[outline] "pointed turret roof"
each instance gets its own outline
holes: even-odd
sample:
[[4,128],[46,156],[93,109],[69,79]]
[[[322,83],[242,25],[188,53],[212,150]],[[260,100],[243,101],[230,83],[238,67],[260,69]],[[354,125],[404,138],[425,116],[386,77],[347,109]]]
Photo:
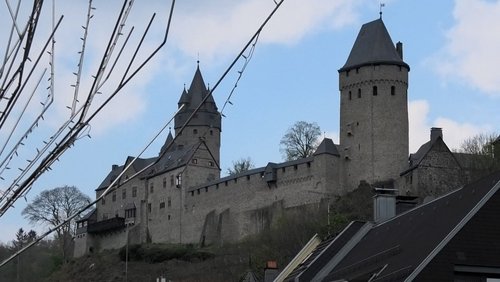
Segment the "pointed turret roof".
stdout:
[[404,66],[409,69],[409,66],[402,59],[398,53],[388,32],[381,18],[377,20],[364,24],[361,28],[346,63],[339,71],[340,72],[366,65],[379,64],[388,64]]
[[175,129],[177,129],[184,124],[191,113],[201,105],[202,101],[204,101],[196,115],[190,122],[190,125],[205,125],[220,129],[221,125],[220,116],[214,99],[212,95],[206,98],[210,92],[207,88],[201,73],[199,65],[198,65],[190,86],[187,90],[184,88],[178,103],[179,108],[184,104],[184,108],[175,116]]
[[[208,94],[210,92],[207,88],[201,73],[199,66],[197,68],[190,86],[188,90],[184,89],[178,103],[180,107],[181,104],[186,104],[186,109],[195,109]],[[205,104],[210,103],[216,105],[212,95],[205,102]],[[217,108],[213,106],[211,107],[207,107],[208,110]]]
[[340,156],[340,155],[335,144],[333,143],[332,139],[328,138],[324,138],[323,140],[317,148],[315,152],[314,151],[314,155],[327,154],[333,155],[336,156]]
[[[171,132],[170,131],[165,142],[160,151],[160,155],[167,149],[171,142],[172,144],[173,140],[173,137]],[[175,147],[176,146],[171,146],[171,149]]]

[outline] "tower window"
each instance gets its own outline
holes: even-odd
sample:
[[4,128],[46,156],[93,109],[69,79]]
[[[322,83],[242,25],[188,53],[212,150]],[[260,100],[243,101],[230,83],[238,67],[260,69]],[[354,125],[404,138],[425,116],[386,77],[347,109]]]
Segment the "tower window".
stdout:
[[353,92],[349,91],[349,100],[353,99],[352,98],[352,93]]
[[197,159],[192,159],[192,163],[195,164],[197,164]]
[[193,129],[193,134],[198,134],[198,130],[197,129]]
[[132,188],[132,197],[137,197],[137,187],[135,186],[133,187]]
[[116,191],[114,191],[112,195],[112,201],[115,202],[116,200]]
[[377,86],[373,86],[373,96],[377,96],[378,94],[378,90]]
[[154,193],[154,185],[152,182],[150,185],[150,192],[151,194]]
[[167,181],[165,176],[163,179],[162,186],[163,184],[163,188],[166,188],[167,186]]
[[360,73],[359,72],[359,68],[356,68],[356,74]]
[[358,98],[361,98],[361,88],[358,88]]
[[212,137],[213,134],[213,130],[210,130],[209,132]]
[[394,96],[395,94],[395,86],[391,86],[391,95]]
[[349,71],[346,71],[346,77],[350,76],[349,75]]
[[122,199],[126,199],[126,190],[125,187],[122,191]]

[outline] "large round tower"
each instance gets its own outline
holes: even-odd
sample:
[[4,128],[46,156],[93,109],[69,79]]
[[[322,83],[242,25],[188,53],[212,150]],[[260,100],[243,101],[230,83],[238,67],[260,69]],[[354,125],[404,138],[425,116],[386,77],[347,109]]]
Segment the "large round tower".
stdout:
[[395,47],[381,18],[363,25],[358,35],[345,65],[339,70],[340,106],[340,142],[341,154],[344,163],[343,184],[349,189],[355,189],[362,180],[372,184],[395,181],[407,165],[408,151],[408,111],[407,95],[409,66],[403,61],[402,43],[398,42]]

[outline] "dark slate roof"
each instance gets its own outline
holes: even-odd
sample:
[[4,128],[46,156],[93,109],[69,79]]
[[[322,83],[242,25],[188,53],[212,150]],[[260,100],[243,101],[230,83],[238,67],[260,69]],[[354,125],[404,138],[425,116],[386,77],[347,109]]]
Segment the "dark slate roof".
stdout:
[[499,143],[500,141],[500,134],[493,142],[493,144]]
[[[201,125],[208,126],[220,129],[221,127],[221,117],[219,113],[214,99],[205,85],[199,66],[198,66],[195,72],[192,82],[188,90],[184,89],[183,93],[182,93],[178,103],[179,107],[184,104],[184,108],[175,116],[175,123],[174,127],[178,129],[184,124],[194,111],[197,108],[201,105],[198,112],[193,117],[190,121],[189,125]],[[202,105],[202,102],[206,97],[205,101]]]
[[91,210],[81,218],[78,220],[75,221],[78,222],[85,221],[92,217],[92,215],[94,215],[96,211],[96,208],[94,208]]
[[353,279],[365,273],[372,273],[380,271],[378,279],[400,280],[417,275],[427,264],[459,231],[495,193],[499,193],[500,183],[500,171],[473,183],[472,183],[441,197],[379,224],[374,225],[350,251],[345,254],[338,253],[335,257],[330,256],[330,263],[334,263],[334,259],[341,259],[323,280],[329,281],[340,279]]
[[313,155],[328,154],[330,154],[336,156],[340,156],[337,147],[330,138],[324,138],[316,150]]
[[330,257],[336,254],[349,240],[365,223],[361,221],[352,221],[344,230],[344,231],[336,236],[330,236],[318,245],[314,251],[286,277],[284,281],[295,281],[296,279],[302,281],[310,281],[321,268],[329,261]]
[[[196,70],[192,81],[188,91],[184,90],[179,100],[179,105],[185,103],[186,105],[186,109],[195,109],[202,101],[206,97],[209,92],[206,86],[200,70],[199,65]],[[211,94],[204,103],[215,105],[215,102]],[[217,110],[215,106],[215,112]],[[208,108],[211,109],[213,108]]]
[[347,60],[344,66],[339,71],[339,72],[367,65],[378,64],[386,64],[403,66],[409,69],[409,66],[402,59],[399,55],[387,30],[381,18],[377,20],[367,23],[362,26]]
[[[141,170],[155,162],[158,162],[153,167],[141,173],[138,177],[142,178],[144,177],[148,178],[177,168],[186,165],[198,146],[198,144],[194,144],[189,146],[185,146],[181,148],[177,147],[174,147],[163,155],[160,160],[156,157],[145,159],[138,158],[133,165],[134,171],[137,172]],[[134,158],[129,156],[124,165],[118,166],[113,166],[112,170],[96,190],[97,191],[107,188],[111,183]],[[122,182],[120,178],[118,185]]]
[[[161,155],[173,141],[173,137],[170,131],[165,142],[163,146],[161,147],[160,152],[159,154]],[[175,144],[172,144],[171,148],[170,146],[170,150],[174,150],[175,148]]]

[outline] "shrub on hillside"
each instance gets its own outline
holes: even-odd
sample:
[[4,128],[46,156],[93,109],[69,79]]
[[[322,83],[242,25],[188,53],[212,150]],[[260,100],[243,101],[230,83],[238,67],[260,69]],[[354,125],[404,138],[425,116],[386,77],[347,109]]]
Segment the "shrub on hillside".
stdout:
[[[156,263],[174,259],[186,261],[201,261],[214,257],[212,253],[195,249],[195,248],[189,245],[129,245],[128,255],[129,261],[144,261],[150,263]],[[122,247],[119,252],[119,256],[122,261],[125,261],[126,257],[126,247]]]

